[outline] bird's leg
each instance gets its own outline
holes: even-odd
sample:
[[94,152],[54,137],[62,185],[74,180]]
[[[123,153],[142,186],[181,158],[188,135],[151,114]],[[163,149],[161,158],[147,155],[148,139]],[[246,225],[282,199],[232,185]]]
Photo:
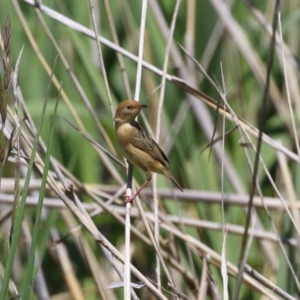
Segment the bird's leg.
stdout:
[[131,202],[132,203],[134,199],[138,196],[145,186],[150,182],[152,178],[152,174],[150,173],[151,174],[147,174],[147,179],[139,189],[133,196],[126,196],[125,204],[129,202]]

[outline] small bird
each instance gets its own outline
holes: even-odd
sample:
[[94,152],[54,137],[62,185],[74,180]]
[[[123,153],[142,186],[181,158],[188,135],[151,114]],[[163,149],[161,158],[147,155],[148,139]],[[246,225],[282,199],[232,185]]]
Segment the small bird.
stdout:
[[165,154],[156,142],[145,133],[141,127],[135,120],[135,119],[142,109],[148,107],[134,100],[125,100],[120,103],[118,107],[114,118],[115,124],[115,129],[117,138],[117,142],[121,153],[131,164],[140,168],[146,173],[147,179],[133,197],[127,197],[125,203],[132,202],[141,191],[152,179],[152,172],[162,174],[173,181],[182,192],[183,190],[171,174],[168,167],[170,162]]

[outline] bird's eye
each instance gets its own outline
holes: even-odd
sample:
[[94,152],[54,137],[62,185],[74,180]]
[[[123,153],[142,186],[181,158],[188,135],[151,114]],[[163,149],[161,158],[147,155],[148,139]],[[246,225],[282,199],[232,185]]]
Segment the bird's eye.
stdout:
[[130,109],[133,107],[131,105],[127,105],[127,109],[131,110]]

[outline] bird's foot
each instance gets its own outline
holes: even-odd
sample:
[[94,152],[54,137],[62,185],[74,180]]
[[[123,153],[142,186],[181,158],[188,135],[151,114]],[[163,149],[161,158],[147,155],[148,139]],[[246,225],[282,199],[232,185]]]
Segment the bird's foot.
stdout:
[[125,198],[125,203],[124,201],[125,204],[129,203],[133,203],[134,198],[135,200],[135,195],[133,196],[126,195]]

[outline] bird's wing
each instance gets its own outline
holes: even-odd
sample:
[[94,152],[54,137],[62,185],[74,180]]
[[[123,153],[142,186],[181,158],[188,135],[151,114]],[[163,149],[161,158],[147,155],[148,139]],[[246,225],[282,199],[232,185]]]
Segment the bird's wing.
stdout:
[[136,147],[144,151],[150,155],[150,156],[159,161],[167,168],[170,163],[167,157],[163,151],[155,141],[147,135],[136,121],[132,122],[131,121],[131,125],[135,127],[137,129],[132,140],[132,144]]

